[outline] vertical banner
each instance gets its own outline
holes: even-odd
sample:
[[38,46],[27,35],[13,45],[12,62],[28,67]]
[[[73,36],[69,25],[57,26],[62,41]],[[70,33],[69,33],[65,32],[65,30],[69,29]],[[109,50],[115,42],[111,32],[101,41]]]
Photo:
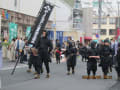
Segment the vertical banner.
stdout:
[[17,37],[17,24],[13,23],[9,23],[9,41],[10,43],[12,39]]
[[5,13],[3,9],[2,12],[2,17],[5,18]]
[[7,10],[5,10],[5,15],[6,19],[9,19],[9,15]]
[[80,43],[84,42],[83,41],[82,39],[84,38],[80,37]]
[[26,30],[26,37],[28,37],[31,31],[31,26],[28,26]]
[[32,28],[32,32],[30,33],[31,35],[29,41],[29,43],[36,45],[38,44],[36,43],[38,43],[41,36],[42,31],[44,30],[50,15],[52,11],[54,6],[49,3],[45,1],[43,2],[45,3],[43,3],[41,8],[38,14],[38,16],[35,23],[34,27]]
[[120,28],[117,28],[116,40],[117,39],[118,41],[118,37],[120,36]]

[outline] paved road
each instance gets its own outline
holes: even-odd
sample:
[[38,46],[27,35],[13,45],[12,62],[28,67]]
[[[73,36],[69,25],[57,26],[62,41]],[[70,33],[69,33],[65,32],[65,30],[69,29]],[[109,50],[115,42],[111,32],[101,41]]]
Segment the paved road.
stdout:
[[[79,60],[78,59],[77,68],[76,66],[76,71],[75,75],[66,76],[66,64],[64,63],[59,64],[61,65],[57,65],[54,63],[50,64],[51,72],[51,77],[48,79],[45,78],[45,72],[43,75],[42,74],[40,79],[36,80],[33,79],[33,73],[28,74],[27,72],[26,74],[27,67],[23,65],[23,68],[22,66],[16,70],[15,74],[12,76],[10,75],[11,71],[10,68],[8,71],[7,69],[0,71],[0,74],[2,78],[2,90],[118,90],[120,86],[120,83],[116,81],[116,74],[114,70],[113,69],[113,73],[110,73],[113,75],[113,79],[111,80],[106,80],[102,79],[98,80],[86,80],[82,79],[82,75],[85,75],[86,73],[86,65],[85,61],[84,63]],[[102,75],[101,69],[99,67],[97,73],[98,75]]]

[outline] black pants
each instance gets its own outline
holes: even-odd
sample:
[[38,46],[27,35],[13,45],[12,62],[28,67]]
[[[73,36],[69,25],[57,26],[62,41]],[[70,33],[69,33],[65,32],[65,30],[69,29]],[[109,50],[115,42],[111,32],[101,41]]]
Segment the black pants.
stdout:
[[23,49],[20,55],[20,62],[21,64],[24,60],[24,52]]
[[75,67],[76,66],[71,65],[67,65],[67,70],[69,73],[71,68],[73,72]]
[[[46,70],[48,74],[50,73],[49,62],[43,61],[42,62],[42,67],[44,62],[44,64],[46,69]],[[41,67],[41,69],[42,69],[42,68]]]
[[91,73],[91,70],[94,76],[96,75],[97,67],[97,63],[87,62],[87,71],[88,77]]
[[120,66],[118,66],[114,69],[116,69],[117,75],[119,78],[120,76]]
[[55,58],[57,59],[56,60],[57,64],[59,63],[60,65],[60,56],[59,56]]
[[[43,66],[43,62],[44,63],[46,70],[48,74],[50,73],[49,62],[49,56],[50,56],[47,51],[42,50],[44,51],[41,50],[40,54],[39,52],[40,59],[42,62],[41,66]],[[42,68],[41,67],[41,69],[42,69]]]
[[30,55],[30,57],[28,61],[28,68],[31,69],[33,64],[33,55]]
[[104,75],[107,75],[108,73],[109,66],[102,66],[102,70]]
[[24,55],[23,58],[24,61],[27,61],[27,55]]
[[117,76],[120,77],[120,72],[117,72]]
[[85,55],[82,55],[82,61],[86,60],[85,61],[85,63],[87,59]]
[[41,64],[41,59],[40,61],[39,56],[33,56],[33,61],[34,59],[33,63],[35,70],[39,75],[40,73],[40,71],[42,67]]

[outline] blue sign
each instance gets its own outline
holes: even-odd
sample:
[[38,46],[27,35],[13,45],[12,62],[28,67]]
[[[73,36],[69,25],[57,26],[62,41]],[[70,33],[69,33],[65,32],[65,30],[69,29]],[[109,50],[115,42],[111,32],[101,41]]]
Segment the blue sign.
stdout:
[[99,36],[100,35],[96,34],[96,38],[99,38]]
[[54,40],[54,31],[48,31],[48,39],[53,40]]

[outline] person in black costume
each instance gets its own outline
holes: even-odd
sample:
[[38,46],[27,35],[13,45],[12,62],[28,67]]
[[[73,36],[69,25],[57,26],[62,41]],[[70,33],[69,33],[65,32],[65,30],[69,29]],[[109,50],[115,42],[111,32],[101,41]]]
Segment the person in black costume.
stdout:
[[56,43],[56,48],[59,48],[61,51],[61,47],[60,42],[57,38]]
[[32,61],[35,71],[35,77],[33,78],[38,79],[40,78],[40,71],[42,67],[41,65],[41,61],[38,55],[38,52],[36,48],[31,48],[31,57]]
[[52,42],[47,38],[47,32],[44,30],[42,34],[42,36],[39,41],[37,46],[35,47],[38,49],[38,53],[40,57],[41,62],[42,60],[42,66],[44,62],[44,64],[47,72],[46,78],[49,78],[50,77],[49,72],[50,74],[49,62],[51,62],[50,55],[51,52],[53,48]]
[[72,74],[76,73],[75,72],[76,60],[77,50],[74,44],[74,41],[73,43],[70,41],[68,41],[66,51],[65,53],[67,58],[67,75],[70,75],[70,69],[72,69]]
[[87,65],[87,69],[88,79],[90,79],[90,76],[92,70],[93,75],[93,79],[96,79],[97,63],[97,59],[99,58],[98,54],[99,54],[96,47],[96,42],[92,41],[91,43],[91,47],[87,50],[87,59],[88,57]]
[[99,66],[103,67],[102,68],[103,73],[104,75],[103,74],[104,79],[107,79],[109,77],[107,75],[109,71],[108,71],[111,64],[112,56],[112,49],[110,48],[110,44],[108,40],[104,40],[104,46],[101,48],[100,53],[100,57],[101,61]]
[[116,61],[116,69],[119,82],[120,80],[120,43],[118,43],[118,49],[116,59],[117,63]]
[[86,59],[86,55],[87,47],[85,45],[84,47],[82,43],[80,43],[79,46],[79,53],[82,57],[82,63],[85,59],[86,62],[87,57]]

